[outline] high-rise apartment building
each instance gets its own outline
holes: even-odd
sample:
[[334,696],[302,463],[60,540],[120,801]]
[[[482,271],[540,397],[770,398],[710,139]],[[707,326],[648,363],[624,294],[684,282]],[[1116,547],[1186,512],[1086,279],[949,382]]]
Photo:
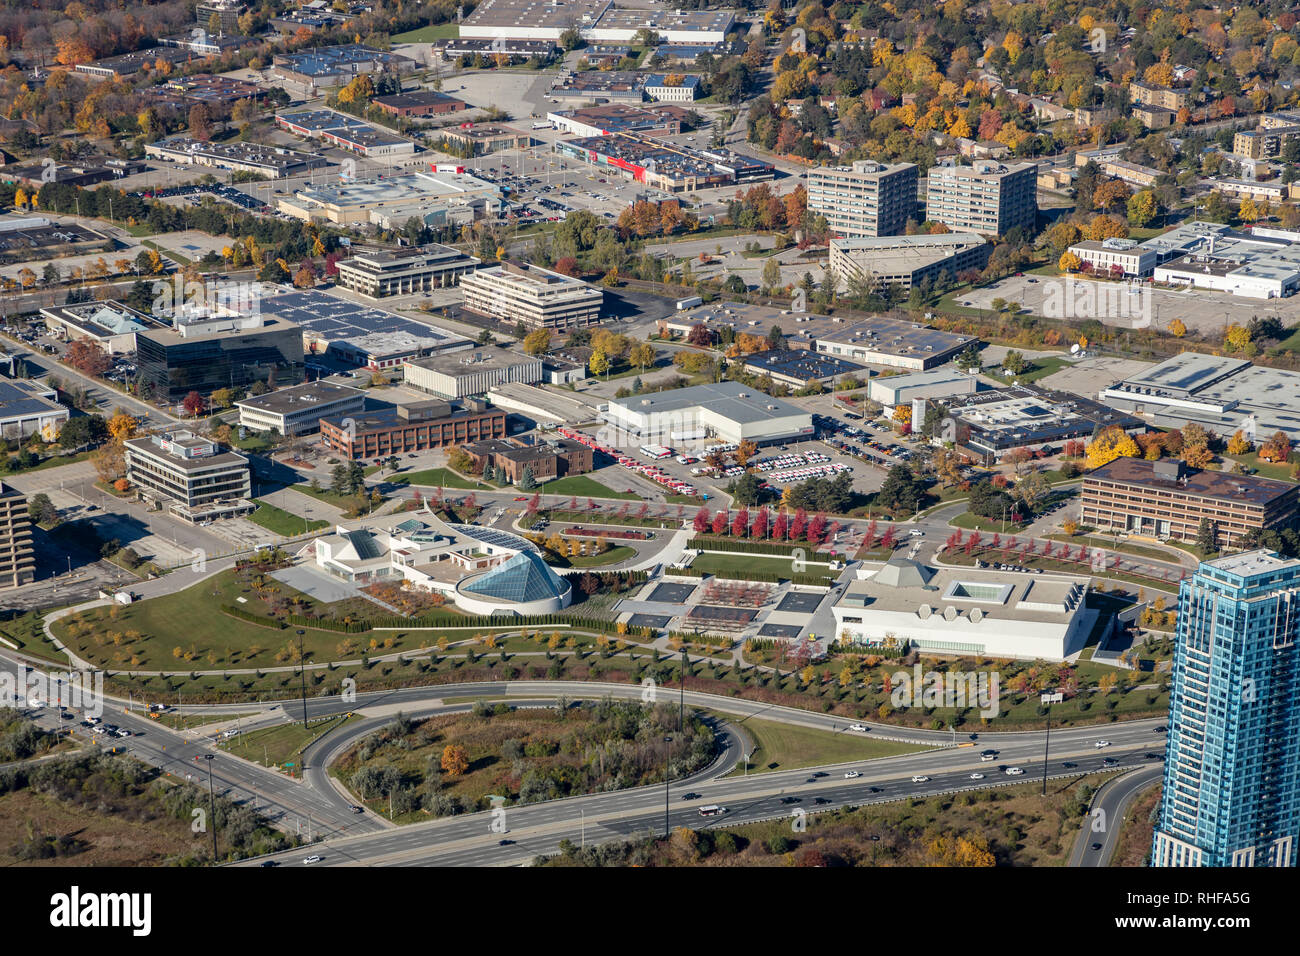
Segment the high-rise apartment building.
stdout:
[[1286,559],[1264,549],[1206,561],[1180,586],[1163,793],[1152,849],[1152,865],[1168,867],[1294,866],[1300,832],[1300,678],[1296,642],[1300,626],[1300,559]]
[[1037,165],[1033,163],[1008,165],[993,161],[980,161],[970,166],[937,166],[929,170],[925,216],[929,221],[943,223],[955,231],[971,231],[987,235],[1002,235],[1014,227],[1034,228],[1037,215],[1036,187]]
[[870,161],[856,161],[849,167],[821,167],[810,170],[807,177],[808,208],[823,216],[835,235],[841,237],[876,237],[901,234],[910,218],[915,216],[917,204],[917,167],[910,163],[886,165]]
[[27,499],[24,494],[0,482],[0,589],[28,584],[34,580],[35,561],[31,535],[30,521],[27,509]]

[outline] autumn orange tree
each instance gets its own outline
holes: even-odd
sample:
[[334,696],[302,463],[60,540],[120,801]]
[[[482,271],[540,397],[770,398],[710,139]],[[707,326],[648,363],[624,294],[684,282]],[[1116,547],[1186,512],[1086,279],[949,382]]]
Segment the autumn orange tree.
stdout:
[[444,747],[440,763],[442,770],[450,777],[458,777],[463,775],[468,771],[469,765],[467,752],[462,746],[449,744]]

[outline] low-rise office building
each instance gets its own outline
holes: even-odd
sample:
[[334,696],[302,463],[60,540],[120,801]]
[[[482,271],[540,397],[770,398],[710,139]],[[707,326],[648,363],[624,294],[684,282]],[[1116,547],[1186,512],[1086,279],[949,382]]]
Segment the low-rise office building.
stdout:
[[293,386],[239,400],[234,404],[239,411],[239,425],[257,431],[273,431],[282,436],[289,437],[319,431],[320,418],[328,416],[345,416],[363,411],[365,407],[364,392],[357,388],[321,381]]
[[446,114],[466,110],[468,105],[463,101],[435,90],[415,90],[415,91],[376,97],[371,100],[371,104],[394,116],[405,117],[420,117]]
[[1160,258],[1154,250],[1140,245],[1136,240],[1116,238],[1110,238],[1103,240],[1083,240],[1069,247],[1067,251],[1079,259],[1085,270],[1103,274],[1111,274],[1117,267],[1121,275],[1132,277],[1145,277],[1151,274]]
[[427,226],[464,225],[486,217],[495,217],[503,207],[500,188],[469,173],[433,170],[382,178],[349,181],[336,184],[307,187],[279,200],[278,211],[303,220],[319,219],[341,226],[375,225],[384,228],[400,228],[413,216]]
[[500,384],[512,382],[534,384],[543,381],[543,359],[510,349],[498,347],[483,347],[468,351],[430,356],[407,362],[404,371],[405,383],[443,399],[458,399],[468,396],[484,394]]
[[57,391],[36,381],[27,379],[0,379],[0,436],[9,440],[20,439],[37,433],[51,442],[70,416],[69,408],[57,401]]
[[942,234],[861,238],[836,238],[831,240],[829,261],[831,270],[844,285],[854,278],[868,282],[873,289],[882,290],[895,285],[905,293],[927,282],[934,283],[947,273],[954,282],[957,275],[968,269],[982,269],[987,265],[992,247],[981,235],[971,232],[951,232]]
[[23,493],[0,482],[0,590],[27,585],[35,580],[35,557],[27,498]]
[[465,309],[509,323],[520,322],[528,329],[566,329],[594,324],[599,321],[604,299],[603,291],[580,280],[527,263],[508,260],[498,264],[481,268],[462,277],[460,287],[465,296]]
[[136,333],[152,328],[163,328],[162,324],[152,317],[112,300],[87,303],[40,309],[47,331],[68,341],[90,341],[110,355],[136,351]]
[[440,147],[462,158],[472,158],[506,150],[519,150],[531,148],[534,142],[531,134],[505,125],[464,123],[459,126],[440,129],[437,134],[441,140]]
[[320,431],[325,445],[333,451],[350,459],[374,459],[506,436],[506,412],[469,399],[460,411],[447,401],[432,401],[409,404],[386,410],[364,412],[345,418],[333,417],[320,420]]
[[472,459],[477,470],[491,465],[512,484],[518,484],[527,469],[538,484],[556,478],[587,473],[594,469],[593,450],[588,446],[568,438],[556,439],[549,438],[533,444],[525,444],[518,441],[496,439],[467,444],[462,448]]
[[925,654],[946,654],[973,657],[1061,661],[1084,647],[1095,616],[1086,606],[1087,577],[1062,574],[1024,574],[960,567],[932,568],[899,556],[882,566],[864,567],[832,608],[837,640],[845,644],[896,649],[907,647]]
[[953,397],[973,394],[977,391],[978,383],[977,377],[947,366],[933,370],[909,374],[885,376],[873,379],[868,386],[868,398],[880,404],[888,413],[900,405],[910,406],[913,401],[920,399],[947,399]]
[[1237,546],[1245,534],[1253,530],[1278,530],[1296,525],[1300,485],[1252,476],[1197,470],[1175,460],[1148,461],[1132,458],[1120,458],[1084,476],[1081,498],[1081,523],[1103,530],[1182,541],[1196,541],[1202,520],[1209,521],[1219,548]]
[[482,261],[447,245],[433,244],[420,247],[408,247],[359,253],[337,263],[337,285],[371,298],[412,294],[456,285],[462,276],[473,271]]
[[186,430],[169,432],[125,440],[124,447],[127,480],[144,499],[156,502],[191,523],[244,514],[255,510],[256,506],[251,500],[251,478],[248,460],[239,454],[222,450],[217,443]]
[[320,109],[278,113],[275,118],[277,126],[304,138],[319,140],[366,157],[387,157],[413,154],[415,150],[414,142],[354,117],[328,109]]
[[337,46],[319,47],[274,55],[272,62],[272,71],[280,77],[310,88],[343,86],[359,75],[376,73],[385,70],[407,71],[415,66],[415,61],[407,57],[355,44],[346,44]]

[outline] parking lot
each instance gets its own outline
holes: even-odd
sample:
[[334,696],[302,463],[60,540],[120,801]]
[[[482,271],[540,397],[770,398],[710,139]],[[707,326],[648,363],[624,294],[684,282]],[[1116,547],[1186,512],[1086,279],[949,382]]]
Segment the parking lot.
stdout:
[[1177,317],[1188,329],[1201,334],[1219,335],[1231,323],[1244,323],[1252,317],[1276,317],[1288,328],[1300,321],[1300,296],[1270,300],[1250,299],[1207,290],[1177,290],[1154,287],[1150,282],[1141,286],[1141,293],[1130,292],[1126,284],[1063,277],[1021,275],[1009,277],[977,290],[967,290],[957,296],[958,305],[991,311],[993,301],[999,299],[1015,303],[1032,314],[1081,319],[1094,318],[1106,325],[1118,328],[1143,328],[1149,315],[1149,327],[1164,329]]

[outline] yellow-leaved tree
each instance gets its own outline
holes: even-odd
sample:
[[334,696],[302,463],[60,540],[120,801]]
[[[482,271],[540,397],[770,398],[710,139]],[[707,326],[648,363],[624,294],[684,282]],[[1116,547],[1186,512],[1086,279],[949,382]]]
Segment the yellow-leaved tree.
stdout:
[[1095,438],[1087,444],[1085,451],[1088,468],[1093,469],[1098,468],[1120,457],[1137,457],[1141,453],[1135,440],[1117,425],[1111,425],[1101,430]]

